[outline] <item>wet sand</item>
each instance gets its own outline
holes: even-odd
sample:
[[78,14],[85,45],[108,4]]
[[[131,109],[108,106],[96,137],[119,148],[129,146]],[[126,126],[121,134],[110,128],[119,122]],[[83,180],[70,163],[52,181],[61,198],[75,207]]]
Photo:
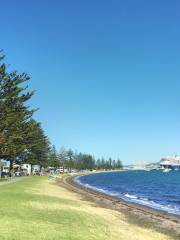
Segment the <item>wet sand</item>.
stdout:
[[83,200],[90,201],[101,207],[114,210],[121,212],[126,215],[127,219],[130,223],[146,227],[154,228],[166,233],[171,236],[175,236],[175,239],[180,239],[180,216],[175,215],[167,213],[163,211],[157,210],[144,206],[132,203],[126,202],[122,200],[107,195],[102,193],[91,190],[78,184],[74,181],[74,177],[78,175],[72,176],[64,176],[57,180],[58,185],[67,189],[73,192],[80,194]]

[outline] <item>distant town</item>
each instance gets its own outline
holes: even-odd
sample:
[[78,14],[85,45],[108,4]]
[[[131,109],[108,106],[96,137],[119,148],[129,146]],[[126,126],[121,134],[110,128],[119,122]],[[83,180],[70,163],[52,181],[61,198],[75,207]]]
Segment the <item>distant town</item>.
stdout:
[[[39,175],[43,175],[47,173],[54,174],[58,174],[72,172],[76,172],[76,169],[69,169],[65,167],[62,166],[58,167],[54,167],[50,166],[46,168],[42,168],[38,165],[24,164],[14,164],[13,167],[13,176],[20,176]],[[153,170],[162,170],[166,172],[166,171],[175,170],[180,170],[180,156],[175,156],[169,157],[171,156],[164,157],[158,162],[145,165],[131,165],[125,166],[121,169],[126,170],[144,170],[148,171]],[[1,164],[1,173],[2,177],[6,177],[8,175],[9,171],[9,161],[2,161]],[[97,170],[108,170],[102,168]]]
[[176,156],[172,156],[162,157],[160,161],[158,162],[145,165],[136,165],[124,166],[124,168],[122,169],[131,170],[162,170],[166,172],[166,171],[175,170],[180,170],[180,156],[174,155]]

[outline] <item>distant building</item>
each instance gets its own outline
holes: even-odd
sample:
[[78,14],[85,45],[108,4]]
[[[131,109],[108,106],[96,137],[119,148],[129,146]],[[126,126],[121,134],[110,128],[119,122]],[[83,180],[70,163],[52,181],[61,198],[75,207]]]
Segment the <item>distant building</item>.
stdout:
[[9,171],[9,165],[10,165],[9,161],[2,160],[1,163],[1,171],[5,173],[8,173]]
[[24,175],[31,175],[31,164],[21,164],[21,168],[20,166],[22,172],[26,174]]
[[[31,165],[29,164],[13,164],[13,172],[16,173],[14,172],[19,172],[23,175],[31,175]],[[9,171],[10,162],[8,161],[2,161],[2,172],[6,173],[10,172]]]
[[40,165],[32,165],[32,167],[33,171],[40,172],[41,168],[40,169]]

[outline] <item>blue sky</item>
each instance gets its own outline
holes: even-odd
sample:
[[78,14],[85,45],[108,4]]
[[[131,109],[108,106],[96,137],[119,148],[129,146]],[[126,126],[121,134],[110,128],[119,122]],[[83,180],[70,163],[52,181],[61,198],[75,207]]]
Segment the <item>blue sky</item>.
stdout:
[[97,0],[88,1],[50,0],[28,1],[17,0],[1,2],[1,13],[0,17],[1,27],[0,48],[4,49],[6,56],[6,62],[10,63],[12,68],[28,72],[32,78],[29,88],[36,89],[36,94],[30,103],[41,109],[35,114],[35,118],[41,122],[52,143],[54,143],[58,149],[62,146],[93,154],[97,157],[120,157],[125,164],[150,162],[158,160],[165,155],[180,154],[180,34],[179,24],[180,20],[180,4],[178,0],[153,0],[149,1],[139,0],[119,0],[115,1]]

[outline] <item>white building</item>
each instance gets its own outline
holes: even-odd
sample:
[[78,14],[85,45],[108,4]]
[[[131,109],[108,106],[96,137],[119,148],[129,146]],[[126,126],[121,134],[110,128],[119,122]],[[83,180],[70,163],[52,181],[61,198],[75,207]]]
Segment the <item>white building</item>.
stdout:
[[40,172],[41,168],[40,170],[40,165],[32,165],[32,168],[34,172]]
[[31,164],[21,164],[21,171],[28,175],[31,175]]

